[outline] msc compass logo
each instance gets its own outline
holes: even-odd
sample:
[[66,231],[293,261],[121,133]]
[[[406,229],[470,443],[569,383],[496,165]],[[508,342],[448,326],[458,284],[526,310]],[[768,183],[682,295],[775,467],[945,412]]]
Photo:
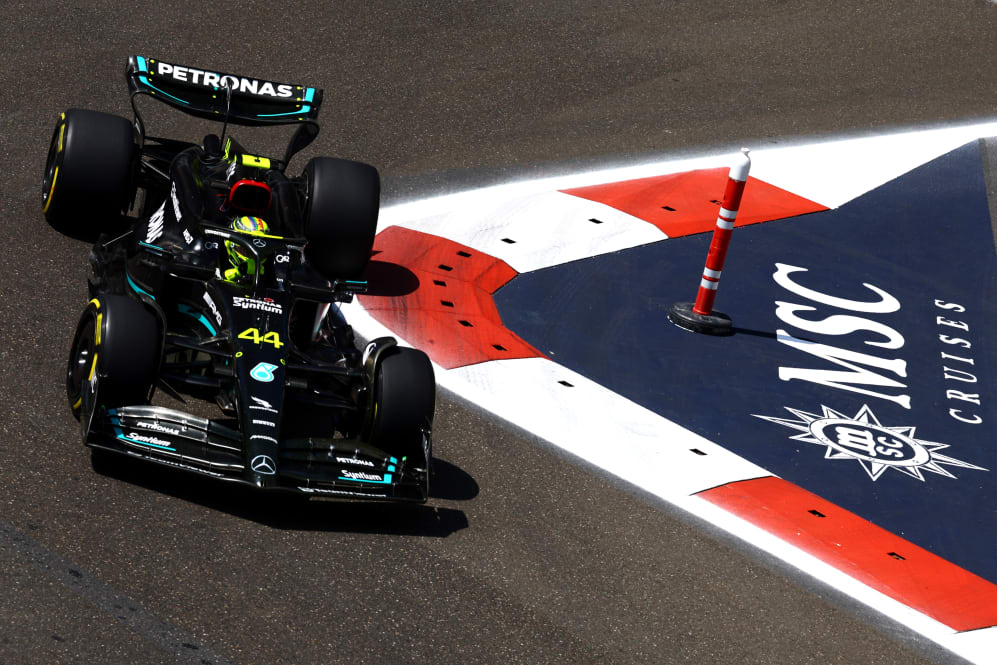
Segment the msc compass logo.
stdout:
[[915,437],[915,426],[883,426],[868,405],[864,405],[855,416],[850,417],[823,405],[821,415],[786,407],[799,420],[751,414],[755,417],[801,432],[788,438],[826,447],[825,460],[856,460],[874,482],[890,468],[924,482],[923,470],[951,478],[957,478],[942,465],[985,471],[989,470],[939,453],[940,449],[949,448],[948,444],[923,440]]

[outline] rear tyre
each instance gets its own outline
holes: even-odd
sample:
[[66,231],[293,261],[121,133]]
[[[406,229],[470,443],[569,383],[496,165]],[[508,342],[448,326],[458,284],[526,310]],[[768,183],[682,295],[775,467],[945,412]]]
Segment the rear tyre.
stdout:
[[428,465],[431,458],[430,442],[435,406],[436,388],[435,377],[431,362],[425,353],[414,349],[397,347],[386,352],[381,358],[375,373],[373,415],[370,439],[373,445],[396,456],[422,460]]
[[328,279],[345,279],[358,277],[362,273],[370,258],[379,213],[380,179],[376,168],[368,164],[335,158],[319,157],[308,161],[303,176],[308,191],[304,216],[304,234],[307,240],[306,257]]
[[85,414],[89,418],[98,403],[106,408],[147,403],[157,377],[162,349],[162,338],[157,317],[140,303],[126,296],[107,296],[90,301],[82,315],[75,334],[67,369],[67,395],[72,413],[78,418]]
[[83,109],[71,109],[62,114],[55,128],[47,157],[42,186],[43,211],[49,223],[58,229],[81,235],[95,235],[118,226],[131,198],[136,152],[131,123],[123,117]]

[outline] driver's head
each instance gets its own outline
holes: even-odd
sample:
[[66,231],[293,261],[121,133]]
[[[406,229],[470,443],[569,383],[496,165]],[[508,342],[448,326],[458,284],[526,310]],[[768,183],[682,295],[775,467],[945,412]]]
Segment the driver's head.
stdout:
[[[230,263],[243,274],[253,273],[256,269],[254,256],[247,254],[239,244],[227,240],[225,243]],[[268,225],[263,219],[253,216],[240,216],[233,221],[231,227],[235,231],[252,236],[265,236],[268,232]]]

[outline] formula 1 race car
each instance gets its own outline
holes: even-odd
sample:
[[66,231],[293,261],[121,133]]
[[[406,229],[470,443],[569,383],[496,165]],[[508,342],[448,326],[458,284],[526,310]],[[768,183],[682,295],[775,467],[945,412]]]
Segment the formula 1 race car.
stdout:
[[[379,212],[380,178],[374,166],[325,156],[311,159],[299,177],[284,174],[291,157],[315,139],[322,90],[255,79],[131,56],[126,71],[135,121],[94,111],[70,109],[59,117],[49,150],[43,184],[44,213],[51,226],[67,232],[100,234],[91,254],[90,298],[73,337],[67,372],[68,403],[81,424],[83,441],[97,456],[118,453],[262,489],[297,492],[315,496],[426,501],[428,491],[436,381],[428,356],[386,337],[372,340],[361,353],[337,305],[366,290],[363,274],[370,257]],[[223,122],[221,136],[210,134],[199,144],[148,136],[135,101],[146,95],[193,115]],[[226,134],[229,125],[257,126],[297,124],[282,160],[253,154]],[[212,419],[150,403],[156,390],[185,404],[188,397],[213,401],[222,413]]]

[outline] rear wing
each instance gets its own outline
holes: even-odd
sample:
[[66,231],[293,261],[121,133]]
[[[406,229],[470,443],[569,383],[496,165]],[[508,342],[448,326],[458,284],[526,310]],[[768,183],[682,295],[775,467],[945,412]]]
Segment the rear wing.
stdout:
[[315,123],[322,101],[322,89],[302,85],[281,83],[174,64],[157,59],[130,55],[126,75],[132,95],[147,94],[191,115],[223,122],[226,116],[226,84],[233,88],[228,122],[240,125],[272,125],[302,123]]

